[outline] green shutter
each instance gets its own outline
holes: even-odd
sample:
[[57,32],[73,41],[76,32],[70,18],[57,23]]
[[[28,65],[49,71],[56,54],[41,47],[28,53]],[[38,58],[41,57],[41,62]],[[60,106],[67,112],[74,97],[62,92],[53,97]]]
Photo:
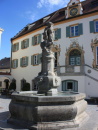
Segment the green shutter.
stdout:
[[21,41],[21,49],[23,49],[23,41]]
[[79,30],[79,35],[82,35],[83,33],[83,24],[81,22],[78,26]]
[[16,67],[18,67],[18,58],[16,61]]
[[33,65],[33,56],[31,56],[31,65]]
[[74,91],[77,92],[78,92],[78,82],[76,80],[74,83]]
[[38,37],[38,44],[42,43],[41,42],[41,34],[39,34]]
[[27,39],[27,47],[29,47],[29,39]]
[[66,81],[62,81],[62,91],[67,91],[66,85]]
[[32,39],[32,45],[35,45],[34,38],[33,36]]
[[22,58],[20,58],[20,65],[22,68]]
[[28,66],[28,59],[30,58],[26,57],[26,66]]
[[57,36],[59,40],[61,37],[61,28],[60,28],[58,29],[57,30]]
[[17,50],[19,50],[19,43],[17,43]]
[[90,33],[91,33],[95,32],[94,23],[94,21],[90,21],[89,25],[90,23]]
[[12,45],[12,52],[14,52],[14,45]]
[[31,58],[31,65],[34,65],[34,55],[32,55]]
[[70,37],[70,26],[67,26],[66,29],[66,37]]

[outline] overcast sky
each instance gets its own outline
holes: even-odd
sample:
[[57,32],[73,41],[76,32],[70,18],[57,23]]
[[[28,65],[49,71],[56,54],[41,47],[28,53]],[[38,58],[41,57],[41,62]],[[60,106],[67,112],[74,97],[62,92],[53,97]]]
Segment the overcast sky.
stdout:
[[[4,30],[4,32],[2,34],[1,44],[0,51],[0,59],[4,58],[5,57],[10,57],[11,44],[10,39],[23,28],[28,24],[33,22],[55,11],[61,8],[66,6],[70,0],[0,0],[0,28],[3,28]],[[80,0],[82,1],[84,0]]]

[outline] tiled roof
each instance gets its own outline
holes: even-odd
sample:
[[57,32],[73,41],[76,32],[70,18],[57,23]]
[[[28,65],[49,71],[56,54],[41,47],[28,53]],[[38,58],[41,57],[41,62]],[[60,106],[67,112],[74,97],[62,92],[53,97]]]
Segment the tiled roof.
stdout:
[[4,72],[0,72],[0,75],[11,75],[10,71],[9,73],[5,72]]
[[3,58],[5,59],[1,59],[0,62],[0,69],[10,69],[10,58]]
[[[58,10],[46,16],[41,19],[39,19],[39,20],[34,22],[34,23],[29,24],[25,27],[17,34],[10,40],[13,40],[23,35],[33,31],[41,27],[45,26],[45,23],[49,21],[54,22],[52,23],[56,23],[60,21],[66,20],[65,15],[65,13],[66,7],[63,8]],[[89,13],[96,12],[94,11],[98,12],[98,0],[87,0],[82,2],[81,2],[83,10],[83,14],[81,15],[84,15]],[[44,22],[43,23],[43,18],[47,17],[50,16],[50,18]],[[82,16],[80,15],[76,16],[75,17],[77,17]],[[73,17],[69,18],[72,19]]]

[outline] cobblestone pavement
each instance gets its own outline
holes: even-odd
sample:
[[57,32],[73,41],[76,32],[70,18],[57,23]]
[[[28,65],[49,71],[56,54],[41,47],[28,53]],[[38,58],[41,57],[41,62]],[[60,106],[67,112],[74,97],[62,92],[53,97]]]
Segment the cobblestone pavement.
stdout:
[[[7,123],[7,119],[8,119],[10,115],[8,107],[11,100],[11,99],[8,98],[4,96],[0,96],[0,130],[27,130],[25,129],[24,129],[19,126],[12,125]],[[78,128],[70,128],[65,130],[98,130],[98,105],[96,104],[90,105],[90,103],[87,107],[87,110],[86,111],[89,116],[89,119],[87,121],[86,120],[84,124],[82,124],[82,126]]]

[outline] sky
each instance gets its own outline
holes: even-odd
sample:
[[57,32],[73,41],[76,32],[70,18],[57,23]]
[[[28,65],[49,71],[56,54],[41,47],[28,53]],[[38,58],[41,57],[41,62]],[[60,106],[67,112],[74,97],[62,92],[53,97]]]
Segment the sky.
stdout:
[[[2,28],[4,30],[1,37],[0,55],[0,59],[11,56],[11,43],[10,39],[13,37],[22,29],[28,24],[32,23],[37,20],[59,9],[67,6],[67,5],[70,0],[0,0],[0,28]],[[84,0],[80,0],[82,1]]]

